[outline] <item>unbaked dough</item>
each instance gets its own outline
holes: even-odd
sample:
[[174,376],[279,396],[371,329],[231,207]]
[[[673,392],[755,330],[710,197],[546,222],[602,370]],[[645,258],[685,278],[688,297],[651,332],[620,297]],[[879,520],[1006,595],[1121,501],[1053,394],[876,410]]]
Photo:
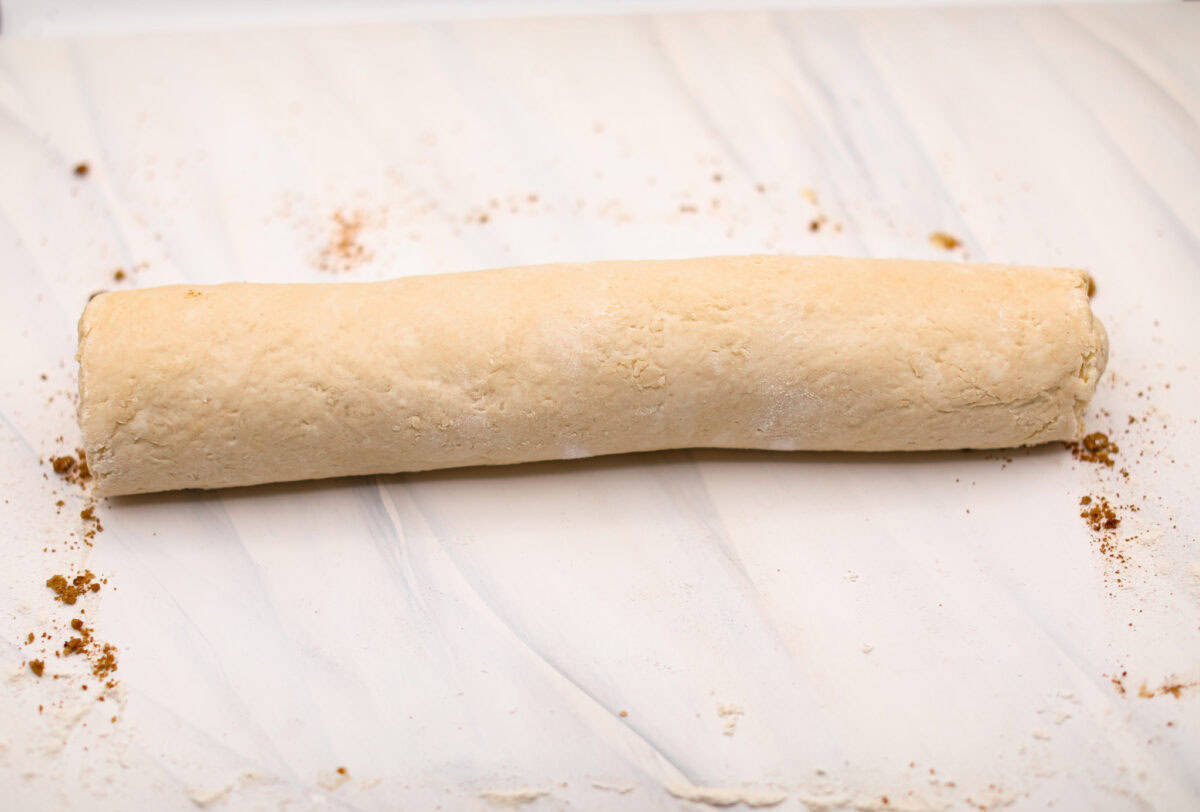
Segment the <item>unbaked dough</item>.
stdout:
[[1082,270],[823,257],[739,256],[681,260],[563,264],[414,277],[376,283],[179,285],[101,294],[88,303],[79,325],[80,423],[97,494],[109,495],[567,458],[683,447],[869,451],[1009,447],[1075,438],[1106,359],[1106,333],[1089,308],[1090,277]]

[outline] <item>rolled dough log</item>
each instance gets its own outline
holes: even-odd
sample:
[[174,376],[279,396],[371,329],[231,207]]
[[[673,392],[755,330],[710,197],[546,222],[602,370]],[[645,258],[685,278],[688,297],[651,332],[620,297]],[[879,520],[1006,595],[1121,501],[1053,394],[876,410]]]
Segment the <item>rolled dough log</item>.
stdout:
[[873,451],[1005,447],[1075,438],[1106,359],[1106,334],[1089,309],[1090,278],[1083,271],[894,260],[742,256],[683,260],[566,264],[405,278],[377,283],[183,286],[105,293],[90,301],[79,324],[80,423],[97,494],[108,495],[566,458],[684,447]]

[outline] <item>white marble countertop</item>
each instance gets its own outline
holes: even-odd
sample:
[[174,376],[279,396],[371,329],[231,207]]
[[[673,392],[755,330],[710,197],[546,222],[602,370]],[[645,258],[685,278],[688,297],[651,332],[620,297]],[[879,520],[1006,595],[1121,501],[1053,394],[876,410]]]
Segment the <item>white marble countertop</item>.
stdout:
[[[0,791],[10,809],[238,807],[640,809],[693,806],[681,796],[818,808],[1195,808],[1200,802],[1200,527],[1197,511],[1200,264],[1200,6],[776,12],[363,25],[0,40],[0,486]],[[974,259],[1090,268],[1114,352],[1091,418],[1121,446],[1113,469],[1077,461],[1059,447],[1010,454],[838,455],[687,452],[105,501],[94,507],[104,529],[85,545],[87,492],[56,477],[45,460],[73,449],[74,324],[90,292],[179,281],[365,279],[539,261],[766,252]],[[111,688],[87,672],[97,653],[56,657],[75,617],[117,650]],[[1078,514],[1085,494],[1117,503],[1122,525],[1104,545]],[[89,569],[105,582],[70,607],[54,601],[45,579]],[[928,239],[937,230],[963,241],[950,255]]]

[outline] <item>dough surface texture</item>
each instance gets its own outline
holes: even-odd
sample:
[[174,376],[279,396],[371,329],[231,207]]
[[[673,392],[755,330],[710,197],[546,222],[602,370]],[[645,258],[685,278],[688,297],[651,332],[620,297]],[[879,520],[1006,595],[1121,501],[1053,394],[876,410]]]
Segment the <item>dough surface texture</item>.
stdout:
[[1107,337],[1090,310],[1088,274],[1068,269],[821,257],[739,256],[680,260],[564,264],[412,277],[374,283],[181,285],[101,294],[88,303],[79,325],[79,419],[98,496],[568,458],[683,447],[867,451],[1011,447],[1079,437],[1086,405],[1107,362]]

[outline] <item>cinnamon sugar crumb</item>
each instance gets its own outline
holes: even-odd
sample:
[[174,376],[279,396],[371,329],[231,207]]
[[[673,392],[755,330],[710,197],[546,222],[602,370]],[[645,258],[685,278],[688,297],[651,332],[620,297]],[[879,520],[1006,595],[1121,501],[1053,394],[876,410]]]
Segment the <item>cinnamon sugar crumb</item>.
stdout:
[[90,470],[87,464],[85,451],[81,448],[76,448],[76,456],[64,455],[49,458],[54,472],[67,481],[83,485],[91,478]]
[[1079,514],[1094,532],[1116,529],[1120,524],[1121,520],[1117,515],[1113,507],[1105,497],[1099,497],[1094,500],[1090,497],[1085,496],[1080,501],[1086,508]]
[[1101,432],[1095,432],[1085,436],[1081,441],[1065,443],[1066,447],[1077,460],[1104,465],[1111,468],[1115,463],[1113,456],[1119,452],[1119,447],[1109,439],[1107,435]]
[[[103,679],[117,669],[116,648],[108,643],[104,643],[98,657],[93,663],[93,667],[92,672],[94,676]],[[111,689],[116,683],[111,681],[106,683],[106,687]]]
[[88,591],[97,592],[100,588],[100,583],[96,582],[94,574],[90,570],[86,570],[81,574],[76,576],[69,581],[61,574],[54,575],[45,582],[46,586],[55,592],[55,598],[65,604],[72,605],[83,595]]

